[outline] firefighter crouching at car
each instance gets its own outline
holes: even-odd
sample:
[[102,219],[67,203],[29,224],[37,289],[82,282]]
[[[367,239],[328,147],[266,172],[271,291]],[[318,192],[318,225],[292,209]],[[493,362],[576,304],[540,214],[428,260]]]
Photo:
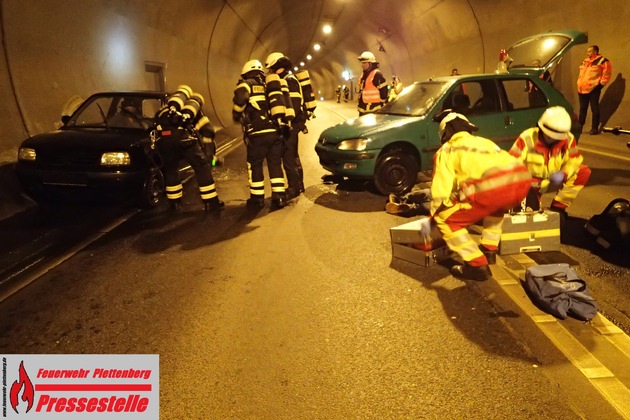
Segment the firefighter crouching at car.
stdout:
[[240,122],[243,129],[243,136],[247,149],[247,162],[249,179],[250,197],[247,201],[247,206],[253,208],[263,208],[265,195],[263,163],[266,159],[270,179],[272,195],[272,206],[279,208],[285,207],[285,195],[284,174],[282,168],[283,140],[279,130],[287,132],[288,126],[281,121],[285,114],[284,98],[281,89],[281,84],[277,75],[271,79],[272,88],[267,87],[261,62],[257,60],[250,60],[243,65],[240,79],[234,92],[232,117],[235,122]]
[[387,101],[389,91],[388,82],[378,68],[379,64],[376,59],[373,53],[365,51],[357,58],[361,63],[363,71],[359,81],[358,104],[359,116],[369,113],[373,113],[382,107]]
[[530,192],[527,198],[526,205],[533,210],[540,209],[542,194],[548,190],[557,189],[549,209],[560,213],[561,225],[566,221],[566,210],[586,184],[590,177],[591,171],[589,167],[583,164],[583,157],[578,148],[576,139],[570,132],[572,123],[570,115],[563,107],[555,106],[546,109],[540,118],[536,127],[530,128],[521,133],[511,148],[509,153],[525,163],[532,176],[532,183]]
[[286,106],[287,115],[294,115],[290,121],[290,130],[289,135],[285,140],[283,157],[282,161],[288,184],[286,195],[287,201],[297,197],[305,190],[303,179],[303,169],[299,155],[299,133],[305,131],[306,127],[306,122],[309,118],[311,112],[307,108],[301,84],[297,77],[289,72],[292,67],[290,60],[281,53],[275,52],[268,56],[265,65],[266,69],[275,74],[287,82],[289,93],[289,98],[285,104]]
[[[522,201],[526,195],[531,182],[531,175],[522,163],[488,139],[472,135],[479,128],[467,120],[465,116],[451,112],[442,119],[439,126],[439,135],[443,144],[434,157],[434,173],[431,189],[431,214],[449,248],[463,259],[464,264],[452,266],[451,272],[454,276],[481,281],[488,279],[492,274],[487,264],[495,262],[500,239],[504,213]],[[467,227],[483,219],[483,228],[480,248],[469,234]]]
[[156,127],[157,147],[163,163],[163,170],[165,182],[166,196],[172,210],[181,212],[181,199],[183,195],[183,186],[179,177],[179,162],[183,159],[188,162],[195,172],[200,194],[206,211],[217,211],[224,207],[224,203],[219,200],[211,170],[211,164],[202,147],[211,144],[215,134],[212,125],[201,109],[204,100],[202,96],[193,92],[189,86],[180,85],[176,93],[167,99],[167,105],[158,112],[156,118]]

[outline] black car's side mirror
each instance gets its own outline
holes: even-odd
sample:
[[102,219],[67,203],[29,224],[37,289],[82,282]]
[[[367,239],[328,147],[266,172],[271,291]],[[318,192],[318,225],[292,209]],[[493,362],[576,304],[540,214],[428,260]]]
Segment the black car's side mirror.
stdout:
[[68,115],[62,115],[61,118],[61,122],[65,125],[70,120],[70,116]]

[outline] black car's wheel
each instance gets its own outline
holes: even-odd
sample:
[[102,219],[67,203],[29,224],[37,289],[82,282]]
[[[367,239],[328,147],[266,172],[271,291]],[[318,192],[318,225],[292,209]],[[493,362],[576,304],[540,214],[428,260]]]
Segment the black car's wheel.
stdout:
[[140,208],[149,209],[157,207],[160,203],[164,194],[164,180],[161,170],[153,168],[155,169],[150,170],[146,178],[139,202]]
[[402,194],[410,190],[416,184],[418,173],[418,162],[414,157],[401,151],[386,154],[379,158],[377,162],[374,179],[375,188],[382,194],[387,195],[391,193]]

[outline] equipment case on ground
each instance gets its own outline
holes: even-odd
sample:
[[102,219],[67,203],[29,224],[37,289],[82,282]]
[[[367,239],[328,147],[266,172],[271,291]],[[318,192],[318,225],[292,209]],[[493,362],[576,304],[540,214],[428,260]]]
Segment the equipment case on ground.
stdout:
[[423,240],[420,234],[420,221],[422,219],[414,221],[405,224],[390,228],[390,231],[393,257],[426,267],[432,266],[451,257],[452,253],[440,236],[438,231],[434,228],[432,231],[433,240],[431,249],[425,250],[419,248],[424,246]]
[[560,251],[560,214],[556,212],[545,210],[543,211],[535,211],[512,213],[505,214],[503,224],[501,238],[499,246],[499,255],[505,255],[539,251]]

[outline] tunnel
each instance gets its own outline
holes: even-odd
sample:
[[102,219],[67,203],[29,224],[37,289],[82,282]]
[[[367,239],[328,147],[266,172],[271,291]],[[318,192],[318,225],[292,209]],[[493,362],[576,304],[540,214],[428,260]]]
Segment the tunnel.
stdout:
[[[602,54],[612,61],[613,75],[602,96],[602,120],[607,125],[630,126],[630,113],[625,95],[625,56],[630,43],[630,31],[620,23],[630,20],[630,11],[625,1],[595,2],[520,0],[404,0],[377,2],[354,0],[268,0],[263,2],[248,0],[189,0],[185,2],[158,0],[150,2],[138,0],[52,0],[45,2],[34,0],[1,0],[0,5],[1,43],[0,74],[0,121],[3,129],[0,135],[0,219],[32,204],[21,191],[12,172],[18,145],[27,137],[59,127],[62,109],[75,98],[85,98],[95,92],[111,90],[173,90],[180,84],[188,84],[205,97],[204,110],[217,130],[234,130],[231,114],[233,91],[244,63],[252,58],[264,62],[270,52],[279,51],[289,57],[297,70],[308,70],[318,101],[333,99],[338,84],[348,84],[355,90],[361,70],[357,57],[365,50],[374,52],[386,77],[397,76],[404,84],[449,74],[454,67],[462,74],[495,72],[500,50],[529,35],[552,30],[574,29],[588,32],[588,45],[597,44]],[[554,72],[554,86],[577,108],[576,80],[579,66],[585,56],[586,46],[579,45],[572,50]]]

